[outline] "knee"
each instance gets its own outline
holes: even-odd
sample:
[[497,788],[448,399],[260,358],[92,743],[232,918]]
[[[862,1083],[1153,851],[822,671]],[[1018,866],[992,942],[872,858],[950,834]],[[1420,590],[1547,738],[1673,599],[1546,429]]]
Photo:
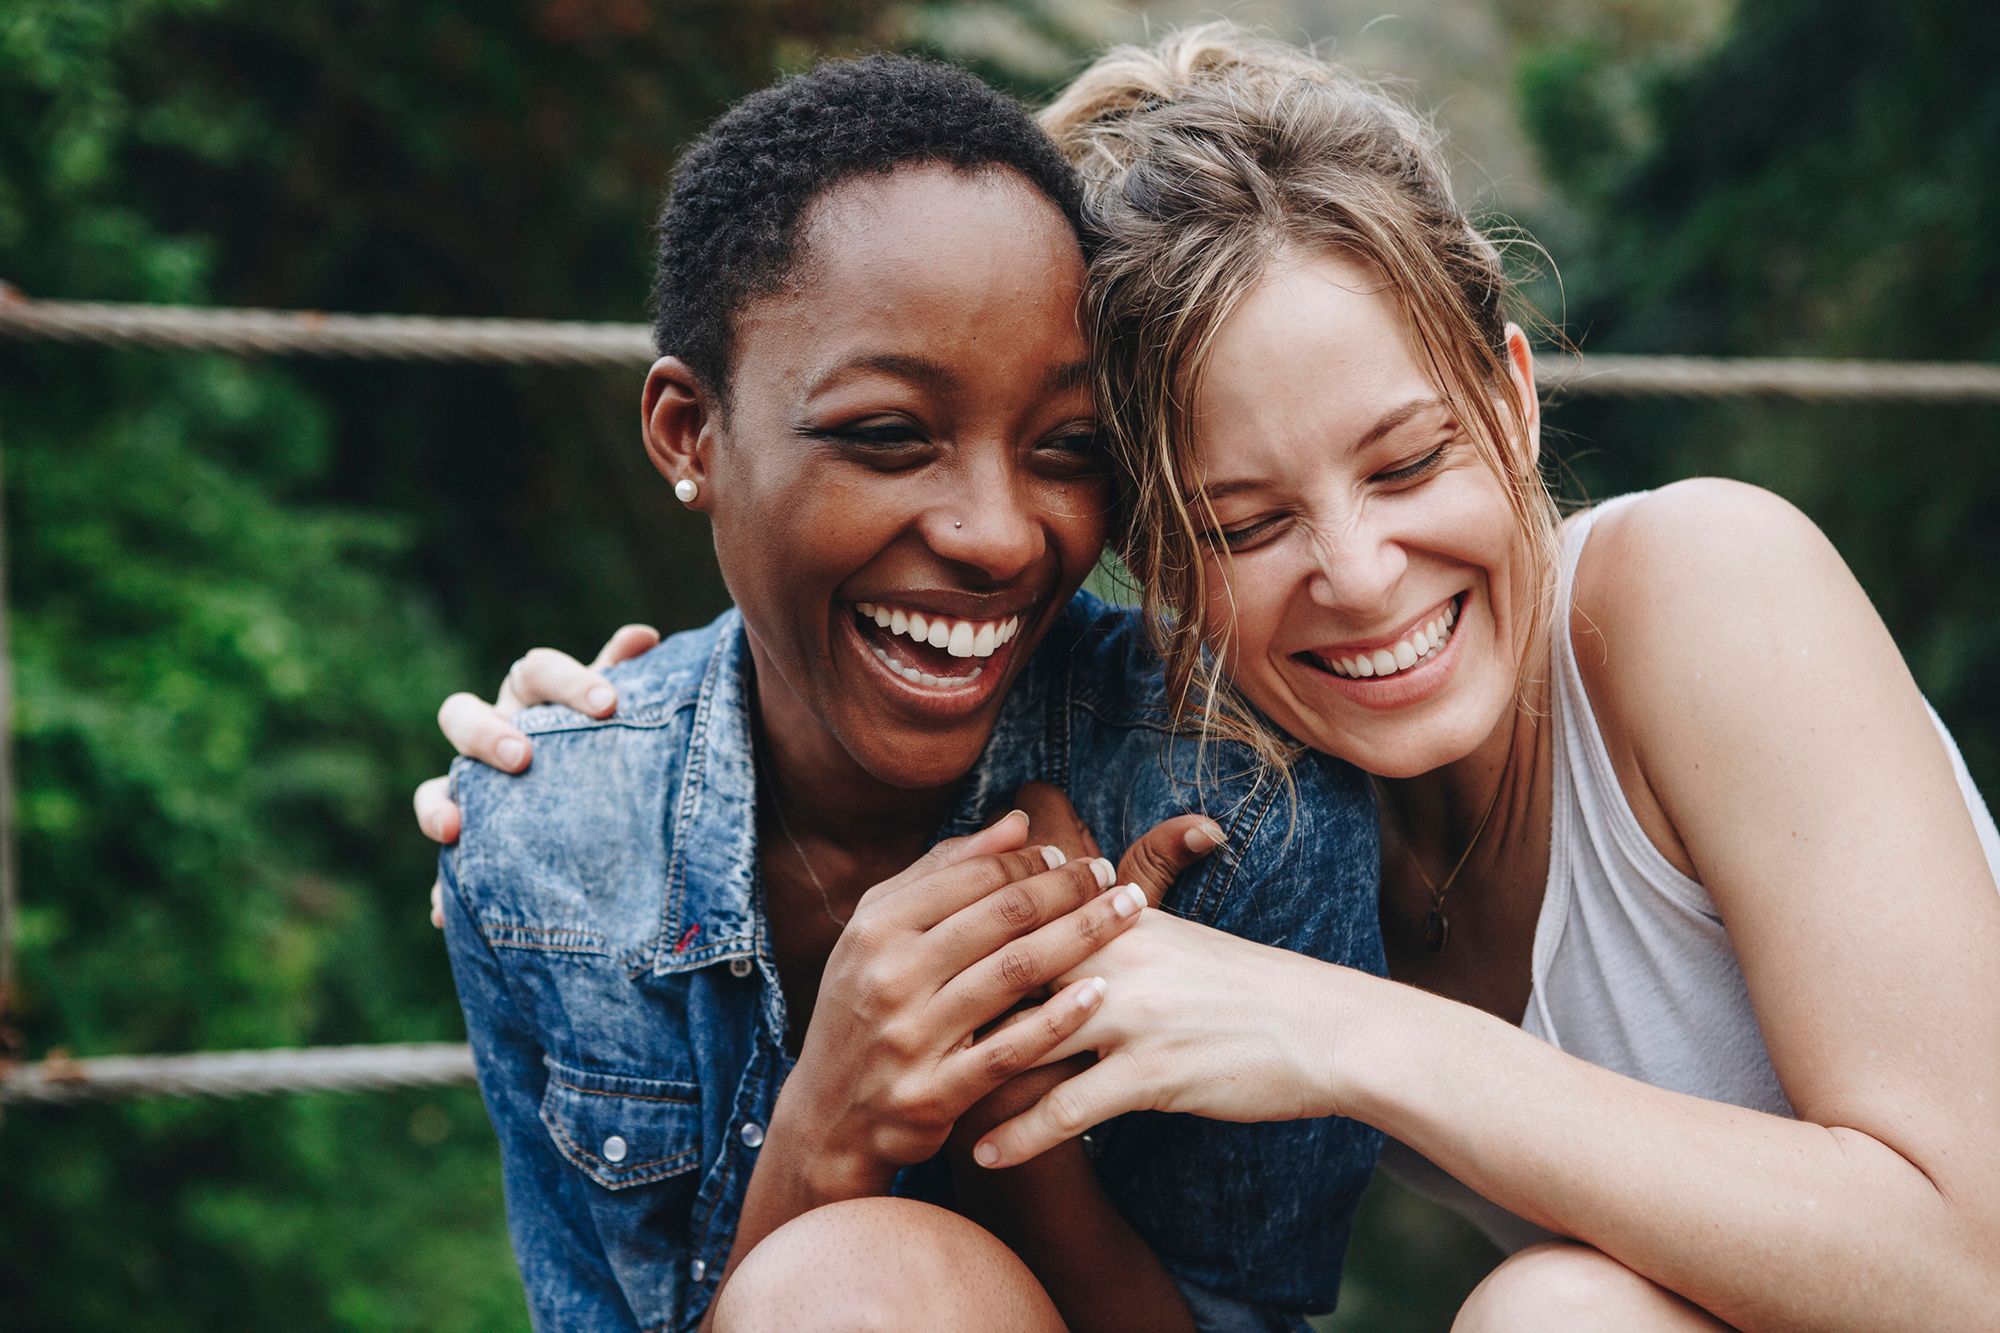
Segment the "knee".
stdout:
[[1549,1242],[1520,1251],[1500,1264],[1470,1295],[1453,1325],[1453,1333],[1543,1333],[1547,1330],[1690,1330],[1720,1328],[1707,1314],[1594,1248],[1569,1242]]
[[1060,1330],[1061,1323],[1045,1293],[1017,1257],[987,1231],[947,1210],[908,1200],[869,1197],[825,1206],[792,1220],[774,1232],[744,1258],[718,1297],[713,1325],[715,1333],[807,1326],[836,1333],[891,1333],[947,1327],[980,1327]]

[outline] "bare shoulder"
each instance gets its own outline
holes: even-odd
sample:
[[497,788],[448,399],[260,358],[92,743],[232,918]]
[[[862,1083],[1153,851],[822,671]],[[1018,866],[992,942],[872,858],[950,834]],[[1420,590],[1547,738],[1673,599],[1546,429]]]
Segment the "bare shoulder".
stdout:
[[1745,740],[1808,703],[1827,708],[1835,698],[1850,698],[1861,674],[1914,692],[1887,632],[1838,553],[1810,519],[1787,501],[1760,488],[1726,480],[1698,479],[1671,485],[1605,514],[1594,527],[1577,571],[1569,623],[1578,663],[1608,745],[1623,770],[1659,779],[1706,748]]
[[1677,619],[1688,611],[1705,620],[1732,606],[1768,605],[1800,590],[1786,579],[1845,576],[1845,565],[1813,522],[1788,501],[1762,488],[1725,479],[1699,478],[1668,485],[1602,516],[1595,525],[1577,572],[1577,596],[1622,621],[1643,621],[1655,614]]
[[[1689,665],[1725,672],[1754,658],[1760,673],[1782,672],[1784,663],[1828,643],[1825,630],[1852,625],[1851,612],[1867,603],[1841,558],[1814,523],[1789,502],[1761,488],[1723,479],[1702,478],[1669,485],[1606,514],[1595,524],[1577,570],[1570,620],[1579,662],[1595,697],[1666,678],[1686,678]],[[1815,609],[1830,601],[1850,612],[1805,631]]]

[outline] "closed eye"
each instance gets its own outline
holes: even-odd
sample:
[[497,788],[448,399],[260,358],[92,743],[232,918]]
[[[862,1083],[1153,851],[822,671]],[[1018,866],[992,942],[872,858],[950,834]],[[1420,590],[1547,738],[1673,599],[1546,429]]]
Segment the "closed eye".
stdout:
[[1410,463],[1375,474],[1373,480],[1393,484],[1414,481],[1434,471],[1443,461],[1450,446],[1447,441]]
[[1275,534],[1289,516],[1283,515],[1272,515],[1237,527],[1224,529],[1210,533],[1210,540],[1218,542],[1232,552],[1240,552],[1253,549]]

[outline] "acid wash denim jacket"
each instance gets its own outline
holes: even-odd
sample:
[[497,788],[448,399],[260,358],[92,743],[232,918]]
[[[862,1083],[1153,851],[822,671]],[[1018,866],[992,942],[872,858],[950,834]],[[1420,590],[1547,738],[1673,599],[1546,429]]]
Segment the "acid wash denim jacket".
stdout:
[[[779,1087],[790,1069],[783,998],[769,948],[756,835],[749,649],[735,611],[611,671],[620,695],[616,715],[599,721],[553,705],[525,711],[516,724],[535,739],[532,769],[516,777],[460,760],[452,774],[464,832],[441,856],[448,947],[483,1094],[500,1142],[510,1230],[536,1326],[543,1330],[694,1330],[716,1289]],[[1356,769],[1311,756],[1295,770],[1296,799],[1241,752],[1169,735],[1160,670],[1134,616],[1079,593],[1016,682],[942,837],[970,833],[1006,811],[1018,786],[1035,778],[1062,786],[1111,859],[1160,819],[1201,808],[1225,828],[1228,844],[1179,880],[1163,906],[1229,932],[1380,974],[1385,969],[1377,917],[1377,828],[1370,794]],[[1333,1307],[1353,1211],[1381,1147],[1377,1131],[1342,1118],[1244,1125],[1150,1112],[1121,1117],[1091,1135],[1095,1165],[1110,1198],[1181,1284],[1205,1328],[1303,1329],[1300,1313]],[[940,1160],[902,1173],[897,1191],[950,1206],[949,1175]]]

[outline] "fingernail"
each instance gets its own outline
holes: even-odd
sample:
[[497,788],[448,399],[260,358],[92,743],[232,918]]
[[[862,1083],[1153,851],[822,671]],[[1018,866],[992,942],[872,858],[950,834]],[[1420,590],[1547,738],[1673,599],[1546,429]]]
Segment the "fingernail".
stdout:
[[433,812],[425,817],[425,825],[426,831],[431,840],[441,843],[445,841],[444,836],[444,821],[442,812]]
[[1186,831],[1184,842],[1190,851],[1200,853],[1212,850],[1223,845],[1226,839],[1220,827],[1212,822],[1205,821]]
[[1077,996],[1077,1004],[1079,1008],[1086,1010],[1094,1009],[1108,990],[1108,983],[1104,977],[1091,977]]
[[1113,912],[1121,918],[1130,917],[1145,907],[1146,897],[1142,889],[1134,883],[1118,891],[1112,902]]
[[1058,848],[1052,845],[1045,845],[1041,850],[1044,861],[1048,868],[1052,870],[1066,864],[1067,856]]
[[1115,869],[1107,859],[1100,857],[1092,859],[1090,866],[1100,888],[1110,888],[1115,880]]
[[525,745],[518,739],[510,737],[502,740],[498,745],[496,753],[502,767],[511,771],[519,768],[525,758]]
[[601,685],[592,688],[585,697],[590,711],[595,714],[602,714],[612,709],[615,703],[616,693],[610,686]]
[[974,1160],[983,1167],[992,1167],[998,1164],[1001,1154],[995,1145],[983,1141],[974,1148]]

